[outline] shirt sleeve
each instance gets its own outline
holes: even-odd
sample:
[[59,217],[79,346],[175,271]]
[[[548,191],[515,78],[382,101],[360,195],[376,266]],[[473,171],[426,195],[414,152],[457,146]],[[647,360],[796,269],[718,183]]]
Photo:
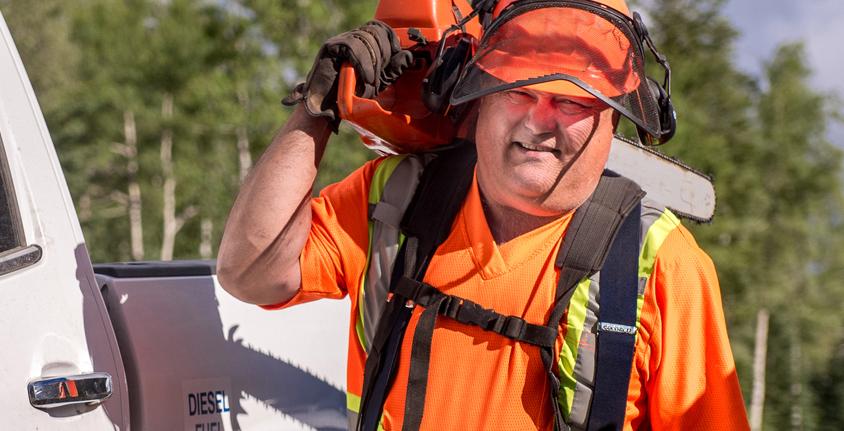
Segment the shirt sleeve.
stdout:
[[642,420],[650,423],[650,428],[656,430],[749,430],[745,408],[728,337],[717,276],[712,261],[697,245],[690,232],[679,224],[668,236],[656,255],[654,271],[648,282],[641,316],[642,342],[637,344],[637,362],[634,366],[645,392],[641,398]]
[[310,205],[312,214],[311,228],[299,260],[302,277],[301,285],[295,296],[283,303],[260,306],[270,310],[281,309],[323,298],[341,299],[348,294],[357,295],[361,278],[366,266],[368,239],[368,195],[370,181],[381,158],[367,163],[344,179],[323,189],[318,197],[312,198]]

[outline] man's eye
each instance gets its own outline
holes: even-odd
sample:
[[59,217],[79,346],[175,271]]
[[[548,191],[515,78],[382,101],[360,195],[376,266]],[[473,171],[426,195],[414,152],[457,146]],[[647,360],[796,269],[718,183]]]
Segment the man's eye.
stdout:
[[558,99],[556,102],[557,108],[566,113],[584,113],[596,111],[601,109],[597,106],[587,105],[568,99]]
[[526,92],[515,90],[510,90],[505,93],[505,95],[511,102],[518,103],[527,103],[533,101],[534,97],[530,94]]

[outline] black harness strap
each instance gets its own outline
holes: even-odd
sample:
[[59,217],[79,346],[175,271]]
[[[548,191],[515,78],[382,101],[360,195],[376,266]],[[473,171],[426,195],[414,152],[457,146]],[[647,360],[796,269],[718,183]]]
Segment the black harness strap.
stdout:
[[[593,275],[603,267],[623,220],[636,209],[644,193],[637,184],[611,171],[605,171],[598,185],[590,198],[576,210],[558,254],[556,264],[560,271],[556,294],[556,302],[548,322],[549,327],[558,328],[577,285],[580,281]],[[568,430],[559,402],[560,381],[555,371],[554,348],[541,348],[541,355],[549,380],[556,430]],[[604,292],[605,283],[602,283],[601,299],[607,296]],[[635,243],[632,249],[638,254],[639,244]],[[637,267],[632,274],[638,274]]]
[[503,315],[491,309],[487,309],[470,300],[446,294],[426,283],[404,277],[400,280],[395,293],[407,298],[417,304],[427,308],[436,308],[439,314],[450,318],[464,324],[477,326],[484,330],[492,332],[514,340],[539,346],[552,348],[556,340],[557,332],[554,328],[529,323],[517,316]]
[[[623,220],[636,208],[644,193],[635,183],[612,172],[606,170],[593,194],[587,202],[576,210],[569,229],[575,229],[567,233],[556,263],[562,270],[558,284],[555,307],[547,326],[553,330],[553,339],[556,340],[557,328],[578,282],[600,270],[605,261]],[[414,334],[414,343],[410,360],[411,378],[408,382],[403,430],[417,431],[420,427],[423,413],[433,331],[438,314],[446,314],[451,303],[445,294],[433,300],[432,290],[421,288],[422,284],[399,280],[398,286],[402,285],[412,294],[416,292],[427,292],[432,301],[421,317]],[[554,342],[541,347],[542,357],[547,368],[551,389],[556,428],[560,430],[568,428],[557,400],[559,395],[559,380],[554,371],[553,362]],[[638,257],[638,242],[632,248]],[[638,274],[634,267],[633,274]]]
[[[417,273],[412,277],[405,275],[404,279],[410,278],[422,280],[430,260],[437,248],[450,234],[452,225],[470,187],[474,176],[474,167],[476,156],[474,145],[465,145],[439,157],[442,162],[437,164],[433,177],[427,181],[423,178],[403,222],[403,231],[410,237],[419,238],[420,249],[426,250],[426,256],[417,255]],[[444,299],[430,305],[421,315],[414,334],[414,341],[411,351],[409,375],[406,394],[403,430],[414,431],[419,429],[423,416],[428,376],[431,344],[437,316],[440,312]],[[394,280],[393,286],[401,286],[401,280]],[[428,173],[427,166],[423,175]]]
[[[438,245],[444,241],[450,232],[452,224],[472,183],[476,158],[475,148],[472,143],[463,141],[440,151],[437,156],[426,165],[415,193],[402,222],[402,229],[407,239],[398,254],[394,264],[391,286],[396,286],[402,277],[421,279]],[[405,307],[405,302],[400,298],[389,303],[379,321],[375,336],[366,361],[359,419],[356,430],[377,431],[385,401],[397,369],[396,365],[407,325],[412,314],[412,308]],[[407,404],[413,404],[413,411],[418,411],[419,423],[424,409],[424,392],[427,381],[427,367],[422,369],[411,367],[411,380],[417,382],[411,386],[422,390],[422,398],[407,399]]]
[[430,355],[434,329],[438,315],[446,298],[442,297],[428,306],[421,315],[414,334],[405,402],[405,409],[402,430],[411,431],[418,431],[422,422],[429,370]]
[[592,401],[588,431],[622,430],[624,422],[628,389],[635,345],[638,284],[638,264],[640,237],[640,211],[638,205],[624,221],[608,255],[608,261],[601,272],[600,319],[598,327],[595,386]]

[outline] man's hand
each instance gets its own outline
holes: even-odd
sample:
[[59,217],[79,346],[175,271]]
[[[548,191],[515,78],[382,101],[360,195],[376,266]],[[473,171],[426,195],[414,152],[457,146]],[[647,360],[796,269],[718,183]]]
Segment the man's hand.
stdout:
[[339,71],[343,63],[349,63],[355,68],[357,85],[356,93],[359,97],[374,98],[377,94],[395,81],[412,62],[412,54],[406,50],[402,50],[395,32],[383,22],[374,20],[357,29],[329,38],[321,48],[305,82],[298,85],[291,94],[282,101],[286,105],[291,106],[301,101],[310,115],[327,117],[335,133],[340,120],[336,101]]

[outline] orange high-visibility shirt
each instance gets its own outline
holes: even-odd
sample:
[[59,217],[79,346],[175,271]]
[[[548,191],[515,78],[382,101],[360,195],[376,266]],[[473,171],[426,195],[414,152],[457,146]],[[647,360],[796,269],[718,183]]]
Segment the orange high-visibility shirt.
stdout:
[[[738,430],[749,429],[726,328],[715,270],[709,257],[699,248],[689,232],[678,223],[668,235],[657,252],[653,273],[647,282],[632,366],[624,429],[687,430]],[[538,347],[522,343],[441,316],[434,332],[422,430],[503,430],[552,429],[553,422],[548,385]],[[520,316],[530,323],[545,324],[552,306],[558,275],[553,263],[569,222],[567,215],[503,244],[496,244],[486,222],[475,181],[456,219],[449,237],[438,249],[425,276],[425,281],[446,293],[469,299],[502,314]],[[302,286],[296,296],[286,303],[264,307],[278,309],[321,298],[351,297],[352,316],[358,316],[358,290],[365,272],[368,241],[368,196],[370,181],[380,159],[369,162],[342,181],[326,188],[312,202],[312,229],[301,256]],[[422,310],[417,306],[404,338],[397,375],[385,404],[383,422],[384,430],[401,430],[413,333]],[[346,390],[359,396],[362,388],[365,356],[351,321]],[[556,345],[559,353],[565,326]]]

